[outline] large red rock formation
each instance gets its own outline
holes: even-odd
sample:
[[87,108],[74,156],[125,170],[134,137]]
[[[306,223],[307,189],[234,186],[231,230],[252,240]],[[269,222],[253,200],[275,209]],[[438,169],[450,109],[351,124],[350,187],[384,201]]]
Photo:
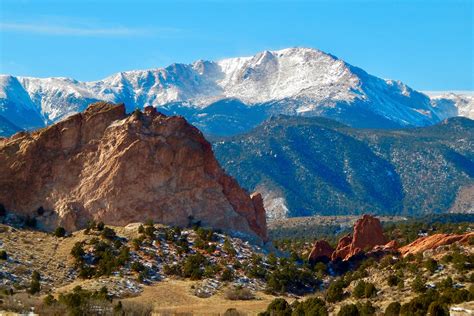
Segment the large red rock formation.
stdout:
[[77,114],[49,127],[30,133],[21,133],[0,141],[0,201],[7,209],[25,215],[36,216],[36,210],[40,207],[50,211],[38,218],[38,222],[48,229],[60,225],[72,230],[84,227],[88,220],[102,221],[107,224],[120,225],[149,219],[166,224],[185,226],[192,219],[208,226],[262,240],[267,240],[265,212],[260,194],[249,196],[234,179],[224,173],[215,158],[210,144],[206,141],[201,132],[180,117],[166,117],[151,107],[131,115],[126,115],[124,106],[105,103],[97,103],[89,107],[85,112]]
[[363,217],[354,224],[353,236],[347,235],[340,239],[336,248],[336,249],[332,255],[332,260],[341,259],[346,260],[362,252],[366,252],[372,250],[375,246],[384,245],[387,243],[386,239],[383,233],[383,229],[379,220],[373,216],[369,215],[363,215]]
[[350,256],[356,255],[362,251],[366,251],[371,250],[374,246],[383,245],[387,243],[386,239],[383,233],[383,229],[379,219],[373,216],[369,215],[363,215],[363,217],[356,222],[354,226],[353,235],[351,246]]
[[402,256],[406,256],[410,254],[422,253],[422,252],[435,249],[441,246],[449,245],[456,242],[463,243],[468,243],[470,239],[474,238],[474,233],[458,234],[435,234],[430,236],[422,237],[417,239],[411,243],[398,249]]
[[325,261],[329,261],[331,258],[332,254],[334,250],[328,242],[324,240],[317,240],[314,244],[312,249],[307,259],[311,262]]

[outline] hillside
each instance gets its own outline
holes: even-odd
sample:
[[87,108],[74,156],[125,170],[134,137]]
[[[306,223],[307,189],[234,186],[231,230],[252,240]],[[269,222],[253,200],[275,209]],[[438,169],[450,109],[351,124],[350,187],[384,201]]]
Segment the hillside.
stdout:
[[[415,250],[415,255],[401,256],[395,252],[383,257],[360,257],[354,261],[321,263],[312,264],[306,260],[311,244],[289,239],[276,245],[283,252],[269,253],[238,238],[196,226],[181,228],[147,222],[130,224],[124,227],[105,226],[101,223],[91,223],[86,229],[63,236],[59,230],[52,234],[39,231],[32,228],[0,224],[0,311],[24,312],[33,308],[41,315],[118,315],[150,315],[154,312],[168,315],[187,313],[195,315],[223,314],[232,307],[240,313],[254,315],[277,306],[274,299],[289,301],[293,309],[318,302],[331,315],[335,315],[345,304],[362,303],[357,308],[368,308],[367,315],[380,314],[391,302],[400,302],[410,312],[426,310],[432,301],[438,301],[444,308],[456,306],[471,307],[462,302],[471,300],[474,294],[472,267],[474,257],[472,242],[458,242],[420,251]],[[472,230],[472,223],[432,225],[426,234],[436,238],[436,228],[447,232]],[[402,238],[395,233],[408,229],[409,234],[417,234],[419,224],[407,222],[384,232],[391,237]],[[365,288],[375,287],[365,291],[358,284],[362,282]],[[344,270],[335,270],[342,265],[347,265]],[[9,218],[0,217],[5,223]],[[425,304],[414,304],[421,301]]]
[[320,116],[332,118],[354,127],[389,128],[432,125],[445,118],[460,115],[471,115],[472,103],[464,103],[441,97],[432,102],[429,97],[398,81],[381,79],[330,54],[312,48],[289,48],[281,50],[261,52],[253,56],[232,58],[215,61],[199,60],[191,64],[175,64],[162,68],[121,72],[98,81],[84,82],[69,78],[43,78],[0,76],[0,114],[17,126],[27,129],[50,124],[85,109],[89,103],[99,100],[126,104],[128,112],[152,105],[164,113],[182,115],[208,135],[233,135],[247,131],[272,115],[277,114],[304,116]]
[[216,140],[213,145],[217,158],[226,170],[248,189],[261,191],[269,217],[324,215],[348,215],[366,213],[393,215],[420,215],[428,213],[447,213],[453,207],[458,212],[473,212],[472,187],[474,183],[474,121],[464,118],[453,118],[431,127],[399,130],[379,130],[355,129],[327,119],[279,116],[269,120],[245,135]]

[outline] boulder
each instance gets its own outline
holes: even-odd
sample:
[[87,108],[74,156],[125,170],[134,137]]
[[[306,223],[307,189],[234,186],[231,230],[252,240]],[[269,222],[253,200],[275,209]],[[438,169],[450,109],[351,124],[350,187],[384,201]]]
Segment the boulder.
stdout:
[[308,261],[315,263],[320,261],[324,262],[328,262],[331,258],[334,251],[333,247],[326,241],[324,240],[317,240],[314,244],[310,253],[308,257]]

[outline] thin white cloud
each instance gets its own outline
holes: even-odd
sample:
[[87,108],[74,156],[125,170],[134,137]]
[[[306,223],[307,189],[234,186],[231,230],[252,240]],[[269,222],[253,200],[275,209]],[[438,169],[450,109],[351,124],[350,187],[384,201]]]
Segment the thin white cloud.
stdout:
[[86,36],[111,37],[149,36],[169,37],[178,33],[179,29],[169,28],[140,28],[118,27],[100,27],[78,26],[72,26],[48,24],[15,23],[4,22],[0,22],[0,31],[6,31],[28,33],[49,35],[62,36]]

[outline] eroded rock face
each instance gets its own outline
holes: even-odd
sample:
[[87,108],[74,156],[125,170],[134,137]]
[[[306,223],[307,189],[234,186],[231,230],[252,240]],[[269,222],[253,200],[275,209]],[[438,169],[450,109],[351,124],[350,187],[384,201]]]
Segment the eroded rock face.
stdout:
[[474,233],[467,233],[465,234],[435,234],[430,236],[422,237],[417,239],[411,243],[398,249],[402,256],[406,256],[412,254],[421,253],[428,250],[433,250],[441,246],[449,245],[456,242],[461,243],[468,243],[470,239],[474,238]]
[[369,251],[374,247],[379,245],[383,245],[387,243],[386,239],[383,233],[383,229],[379,219],[373,216],[366,214],[360,219],[355,223],[354,228],[352,241],[351,245],[350,256],[353,256],[363,251]]
[[314,263],[319,261],[326,262],[330,260],[334,250],[328,242],[324,240],[319,240],[314,243],[314,244],[312,249],[308,257],[309,261]]
[[159,113],[153,108],[145,108],[144,112],[126,115],[124,105],[97,103],[89,107],[85,112],[74,115],[56,124],[32,133],[21,133],[0,142],[0,201],[7,209],[25,215],[36,216],[35,212],[40,206],[49,211],[37,220],[47,228],[53,228],[59,224],[71,231],[84,227],[88,220],[102,221],[107,224],[120,225],[150,219],[165,224],[187,226],[190,220],[200,221],[204,225],[264,241],[267,240],[265,213],[261,196],[257,194],[251,197],[234,179],[224,173],[215,158],[210,145],[204,138],[201,132],[180,117],[167,117]]

